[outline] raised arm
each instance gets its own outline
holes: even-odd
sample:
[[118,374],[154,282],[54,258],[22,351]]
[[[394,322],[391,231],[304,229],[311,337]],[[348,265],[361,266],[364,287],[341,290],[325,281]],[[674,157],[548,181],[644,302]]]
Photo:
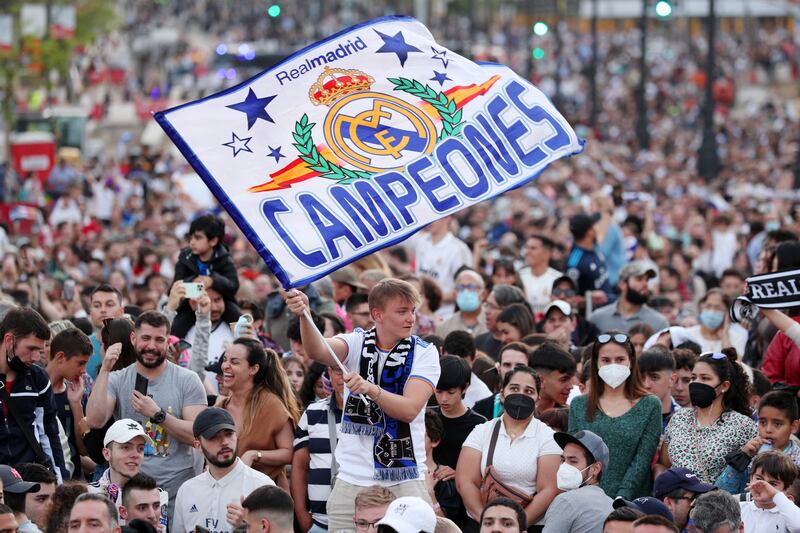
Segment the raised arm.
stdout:
[[328,366],[336,366],[336,362],[331,356],[327,345],[331,347],[339,360],[343,362],[348,353],[347,345],[343,340],[335,338],[325,340],[317,328],[308,318],[304,311],[310,310],[308,298],[302,291],[293,289],[283,294],[287,307],[300,319],[301,340],[306,354],[312,359]]

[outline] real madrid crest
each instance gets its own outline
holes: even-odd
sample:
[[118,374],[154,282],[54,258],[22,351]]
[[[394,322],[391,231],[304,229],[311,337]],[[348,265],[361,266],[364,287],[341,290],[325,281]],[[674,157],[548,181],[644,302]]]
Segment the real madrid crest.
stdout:
[[296,124],[293,137],[300,156],[310,167],[326,178],[348,183],[356,179],[369,178],[372,174],[394,170],[401,170],[418,156],[431,154],[438,140],[459,133],[461,126],[461,111],[447,95],[417,81],[403,78],[387,79],[397,90],[412,95],[425,104],[442,119],[441,131],[437,131],[437,126],[429,113],[396,96],[373,91],[374,77],[356,69],[326,68],[309,90],[309,99],[314,105],[329,107],[322,126],[325,142],[331,153],[338,161],[329,161],[317,149],[311,134],[316,124],[310,122],[305,114]]

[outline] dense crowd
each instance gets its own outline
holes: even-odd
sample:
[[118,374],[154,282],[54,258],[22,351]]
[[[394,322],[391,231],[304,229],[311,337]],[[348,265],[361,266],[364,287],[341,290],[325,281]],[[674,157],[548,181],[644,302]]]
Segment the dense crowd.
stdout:
[[[532,184],[435,222],[405,242],[364,258],[301,289],[286,292],[187,165],[166,146],[151,146],[123,136],[113,152],[62,158],[43,182],[3,170],[3,200],[33,205],[0,230],[0,400],[4,424],[0,425],[0,531],[60,533],[69,530],[208,531],[394,531],[724,532],[800,531],[800,415],[800,336],[795,309],[763,310],[754,320],[735,322],[727,310],[746,291],[747,276],[800,268],[798,201],[794,168],[800,124],[790,107],[775,99],[744,101],[738,91],[756,85],[769,95],[773,84],[797,79],[796,36],[780,28],[719,36],[715,116],[722,168],[718,178],[704,182],[695,172],[705,75],[703,37],[654,32],[647,95],[652,143],[647,151],[636,146],[634,94],[638,80],[637,31],[602,32],[599,44],[600,120],[588,128],[590,38],[562,23],[563,59],[530,62],[528,29],[499,19],[479,24],[467,16],[432,16],[431,28],[439,39],[474,57],[506,62],[554,96],[557,67],[562,110],[587,140],[585,153],[553,165]],[[196,98],[231,82],[213,76],[213,53],[195,43],[273,40],[277,51],[290,51],[357,21],[389,12],[384,3],[289,3],[276,21],[257,16],[260,2],[197,2],[131,3],[118,30],[75,54],[75,98],[98,108],[92,119],[101,127],[120,101],[151,102]],[[142,50],[129,44],[161,27],[184,27],[176,42]],[[301,25],[306,8],[318,10],[319,25]],[[96,76],[105,71],[124,72],[122,83]]]

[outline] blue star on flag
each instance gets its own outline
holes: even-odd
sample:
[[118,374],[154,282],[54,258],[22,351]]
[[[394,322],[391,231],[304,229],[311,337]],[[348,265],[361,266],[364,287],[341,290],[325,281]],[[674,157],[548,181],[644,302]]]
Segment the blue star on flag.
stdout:
[[428,80],[435,81],[436,81],[440,83],[440,87],[443,86],[444,82],[448,80],[452,81],[447,75],[446,73],[441,73],[434,70],[433,73],[434,73],[434,77],[433,77]]
[[281,146],[274,148],[270,146],[268,146],[270,152],[267,157],[273,157],[275,158],[275,162],[278,163],[280,159],[286,157],[286,156],[281,153]]
[[422,53],[422,51],[415,47],[406,43],[403,35],[401,31],[399,31],[393,36],[386,35],[376,30],[374,30],[381,38],[384,43],[382,47],[375,52],[378,53],[395,53],[403,66],[408,57],[408,52],[415,52]]
[[251,87],[247,96],[244,101],[226,106],[227,107],[247,114],[248,130],[255,124],[256,120],[260,118],[269,122],[275,123],[266,110],[266,106],[278,95],[269,96],[261,98],[257,97]]
[[248,146],[248,144],[253,137],[240,138],[234,133],[232,133],[232,140],[227,143],[223,143],[223,147],[224,146],[230,147],[233,151],[234,158],[239,152],[244,151],[252,153],[252,150]]
[[436,60],[440,60],[443,64],[443,68],[447,68],[449,61],[450,60],[446,58],[447,50],[440,51],[431,46],[433,54],[432,58]]

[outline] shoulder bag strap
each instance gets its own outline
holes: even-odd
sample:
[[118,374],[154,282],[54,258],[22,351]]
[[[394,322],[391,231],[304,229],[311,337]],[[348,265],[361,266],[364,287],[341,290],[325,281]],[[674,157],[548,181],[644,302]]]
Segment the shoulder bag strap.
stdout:
[[331,406],[329,404],[327,411],[327,417],[328,425],[331,456],[331,483],[334,483],[338,473],[338,465],[335,456],[335,451],[337,443],[337,436],[335,415]]
[[8,411],[24,435],[35,454],[38,461],[46,464],[50,462],[50,458],[45,454],[40,444],[34,437],[32,427],[19,419],[15,411],[14,404],[5,383],[4,382],[2,388],[3,399],[6,403]]
[[502,423],[502,417],[497,419],[497,422],[494,427],[492,433],[491,437],[488,451],[487,455],[486,468],[492,466],[494,452],[499,435],[500,426]]

